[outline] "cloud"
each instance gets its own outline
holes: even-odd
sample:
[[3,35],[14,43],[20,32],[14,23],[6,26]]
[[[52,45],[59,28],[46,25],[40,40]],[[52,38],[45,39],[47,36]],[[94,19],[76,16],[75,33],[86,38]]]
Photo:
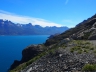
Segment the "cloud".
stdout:
[[69,19],[64,19],[63,22],[68,23],[75,23],[75,22]]
[[69,0],[66,0],[65,3],[65,5],[68,4]]
[[59,27],[63,25],[52,22],[49,21],[41,18],[36,18],[25,16],[23,16],[12,13],[1,10],[0,11],[0,19],[6,19],[11,21],[15,23],[19,23],[24,24],[32,23],[34,25],[39,25],[43,27],[48,26],[55,26]]
[[67,26],[70,28],[72,27],[76,27],[74,26],[82,21],[81,19],[81,21],[76,19],[75,20],[67,19],[63,19],[62,22]]

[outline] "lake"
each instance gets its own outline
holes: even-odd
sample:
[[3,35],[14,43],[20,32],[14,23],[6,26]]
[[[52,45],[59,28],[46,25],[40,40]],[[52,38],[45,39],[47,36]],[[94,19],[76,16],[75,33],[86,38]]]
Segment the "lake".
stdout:
[[48,39],[49,35],[33,35],[31,36],[0,36],[0,72],[7,72],[7,71],[12,63],[15,61],[13,60],[20,60],[22,56],[22,50],[28,46],[32,44],[42,44],[43,43]]

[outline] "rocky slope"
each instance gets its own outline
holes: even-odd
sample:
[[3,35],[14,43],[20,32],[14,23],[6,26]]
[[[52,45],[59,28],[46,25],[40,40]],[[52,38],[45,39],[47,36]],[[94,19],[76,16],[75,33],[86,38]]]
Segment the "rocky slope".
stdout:
[[[70,72],[68,71],[75,72],[81,72],[84,65],[89,64],[96,64],[96,48],[95,48],[96,46],[92,44],[93,43],[89,41],[79,40],[63,39],[65,40],[60,41],[60,43],[49,47],[48,50],[45,50],[45,54],[44,52],[40,57],[40,55],[36,55],[39,57],[35,58],[35,61],[30,60],[21,65],[20,65],[12,71],[10,72]],[[24,67],[25,66],[27,67]]]
[[[23,55],[22,59],[21,60],[22,62],[18,64],[18,63],[15,64],[16,66],[15,65],[14,69],[9,72],[82,72],[84,70],[84,66],[88,64],[92,64],[96,64],[96,41],[92,41],[92,40],[96,40],[96,13],[95,15],[90,18],[89,18],[86,20],[85,20],[77,25],[76,26],[76,27],[70,29],[63,33],[59,35],[54,35],[50,37],[49,38],[44,44],[33,46],[29,46],[28,48],[24,49],[22,53]],[[85,69],[85,72],[91,71],[91,72],[95,72],[96,71],[96,67],[94,66],[95,67],[94,70],[89,67],[87,67],[87,71]],[[18,67],[16,64],[20,65]],[[92,65],[91,66],[91,68],[93,68]]]
[[47,46],[57,43],[61,40],[65,38],[69,38],[67,37],[72,38],[74,38],[72,39],[79,40],[77,39],[81,40],[79,39],[83,40],[87,40],[90,39],[90,40],[94,39],[92,40],[96,39],[96,14],[94,15],[90,18],[89,18],[86,20],[85,20],[82,22],[78,24],[73,28],[72,28],[57,36],[54,36],[54,37],[47,40],[46,39],[45,45]]
[[63,50],[62,52],[57,52],[54,54],[49,54],[48,56],[44,57],[43,57],[39,60],[33,63],[29,66],[27,67],[23,70],[20,72],[81,72],[82,70],[82,68],[84,65],[89,63],[92,64],[96,63],[96,57],[95,59],[94,55],[90,54],[78,54],[78,55],[74,53],[67,53],[67,52]]

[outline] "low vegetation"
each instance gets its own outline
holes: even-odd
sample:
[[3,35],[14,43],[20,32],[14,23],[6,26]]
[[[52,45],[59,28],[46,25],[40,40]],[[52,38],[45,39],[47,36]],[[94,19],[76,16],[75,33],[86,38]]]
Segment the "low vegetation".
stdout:
[[82,40],[75,40],[71,42],[76,46],[73,46],[71,49],[70,47],[70,52],[73,52],[71,53],[75,52],[80,53],[78,54],[85,53],[92,53],[90,52],[96,53],[95,45],[94,47],[90,42]]
[[87,64],[83,66],[82,71],[85,72],[90,72],[88,71],[92,72],[95,72],[96,70],[96,64]]

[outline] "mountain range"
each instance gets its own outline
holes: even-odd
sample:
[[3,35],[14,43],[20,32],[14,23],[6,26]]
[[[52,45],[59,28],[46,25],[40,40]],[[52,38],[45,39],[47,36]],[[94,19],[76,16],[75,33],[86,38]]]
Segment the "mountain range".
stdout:
[[53,35],[59,33],[59,34],[69,29],[68,27],[57,27],[55,26],[51,27],[45,26],[47,27],[42,27],[39,25],[32,25],[31,23],[27,24],[20,24],[18,23],[16,24],[10,21],[6,20],[0,19],[0,35]]

